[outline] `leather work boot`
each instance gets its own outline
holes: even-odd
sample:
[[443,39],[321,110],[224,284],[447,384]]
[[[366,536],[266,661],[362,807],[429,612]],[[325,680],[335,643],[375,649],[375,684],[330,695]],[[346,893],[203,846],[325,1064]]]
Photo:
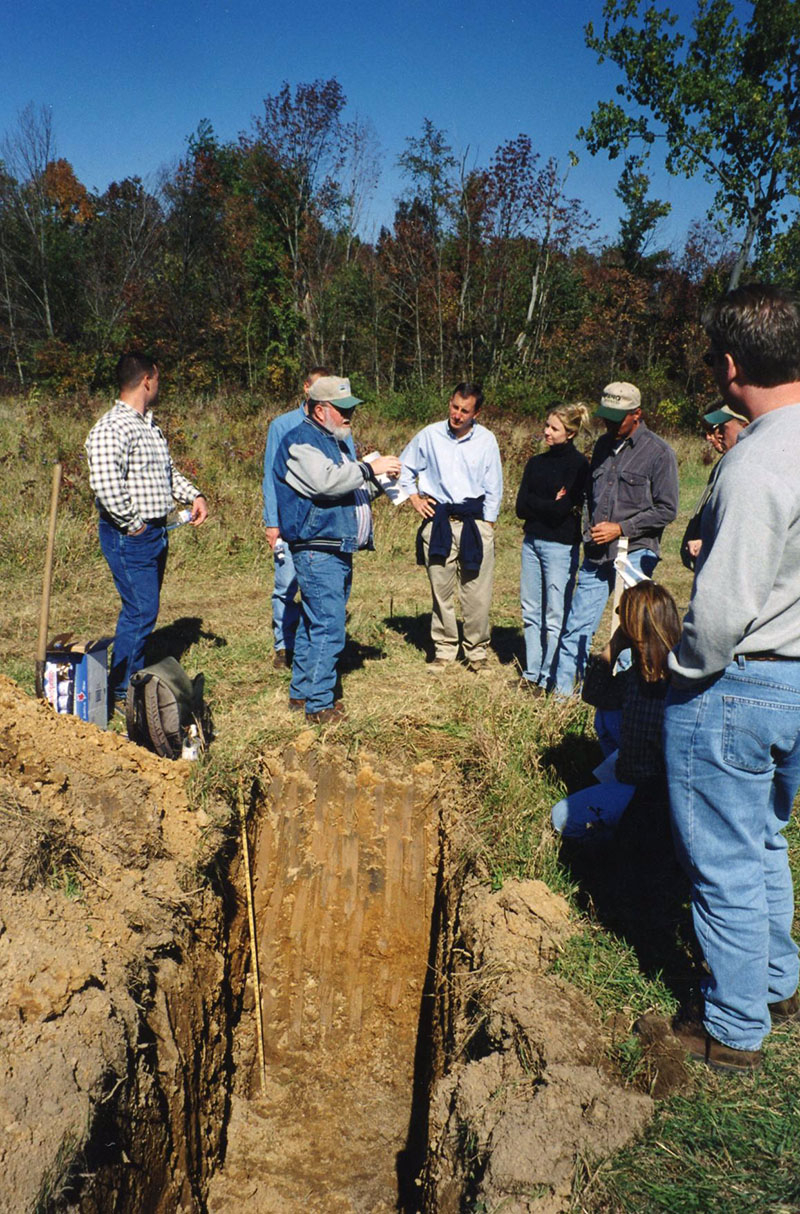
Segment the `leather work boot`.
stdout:
[[305,707],[305,701],[304,699],[289,697],[288,704],[289,710],[295,712],[304,711]]
[[315,724],[332,725],[347,719],[347,714],[342,701],[337,701],[334,705],[316,712],[306,713],[306,722]]
[[772,1021],[777,1023],[795,1020],[800,1020],[800,998],[796,992],[787,999],[768,1004],[768,1008]]
[[743,1075],[751,1073],[762,1064],[762,1050],[751,1051],[731,1048],[718,1041],[708,1033],[702,1024],[695,1022],[684,1022],[673,1026],[674,1035],[692,1058],[706,1064],[709,1068],[718,1072]]
[[291,652],[284,649],[280,649],[275,651],[272,664],[274,669],[287,669],[291,668],[292,662],[292,656]]
[[547,693],[544,687],[525,678],[513,679],[509,685],[514,689],[522,691],[534,698],[539,698],[544,697]]

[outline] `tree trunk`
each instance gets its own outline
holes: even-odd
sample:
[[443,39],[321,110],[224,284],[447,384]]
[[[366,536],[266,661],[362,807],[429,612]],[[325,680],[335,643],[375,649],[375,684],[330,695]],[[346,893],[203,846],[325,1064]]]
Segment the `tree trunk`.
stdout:
[[749,217],[747,228],[729,279],[728,286],[729,291],[734,290],[738,285],[742,274],[747,264],[758,226],[757,217],[751,213]]

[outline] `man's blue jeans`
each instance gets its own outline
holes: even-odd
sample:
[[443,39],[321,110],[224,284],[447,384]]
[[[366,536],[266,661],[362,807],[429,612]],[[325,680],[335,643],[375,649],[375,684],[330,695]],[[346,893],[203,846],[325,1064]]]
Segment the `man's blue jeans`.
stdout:
[[284,545],[284,557],[283,562],[274,557],[274,588],[271,600],[274,642],[275,650],[294,650],[295,635],[300,613],[300,606],[297,600],[298,584],[294,561],[288,546]]
[[333,706],[337,672],[337,662],[344,648],[346,636],[346,607],[352,582],[352,554],[302,550],[293,555],[301,596],[301,610],[295,638],[294,656],[289,694],[291,698],[304,700],[307,714]]
[[569,608],[578,560],[579,546],[543,540],[533,536],[525,536],[522,543],[520,594],[526,656],[523,677],[533,683],[545,686],[550,685],[558,645]]
[[[593,636],[598,626],[608,599],[614,587],[615,573],[613,562],[597,563],[585,558],[578,573],[578,579],[557,656],[555,675],[555,689],[564,696],[572,696],[576,682],[582,679]],[[639,549],[628,553],[628,561],[636,569],[651,577],[659,559],[651,549]],[[629,663],[629,654],[626,661],[620,661],[620,668]]]
[[148,524],[140,535],[128,535],[101,517],[99,521],[99,536],[100,546],[112,574],[122,605],[116,627],[109,690],[110,698],[123,698],[126,694],[130,676],[143,667],[145,644],[155,625],[159,609],[160,592],[167,560],[168,545],[166,527]]
[[670,690],[665,711],[664,738],[674,836],[679,857],[692,883],[692,904],[695,932],[711,975],[704,983],[706,1031],[730,1048],[757,1050],[770,1028],[769,1004],[791,997],[798,985],[798,949],[791,937],[793,889],[784,834],[800,779],[800,661],[751,661],[736,659],[717,679],[698,690]]

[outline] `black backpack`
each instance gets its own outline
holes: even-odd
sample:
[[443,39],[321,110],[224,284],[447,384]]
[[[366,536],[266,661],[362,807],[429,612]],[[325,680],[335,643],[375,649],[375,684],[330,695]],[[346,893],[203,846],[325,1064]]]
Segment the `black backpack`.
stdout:
[[203,701],[203,675],[199,674],[192,681],[174,657],[168,657],[131,675],[127,694],[126,711],[127,734],[130,740],[168,759],[180,758],[184,741],[192,724],[196,726],[200,744],[204,748],[210,736],[210,721],[207,707]]

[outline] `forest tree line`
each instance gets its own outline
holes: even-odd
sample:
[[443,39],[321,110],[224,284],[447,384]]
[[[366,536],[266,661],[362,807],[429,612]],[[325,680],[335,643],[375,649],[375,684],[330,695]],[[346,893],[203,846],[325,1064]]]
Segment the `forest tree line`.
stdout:
[[[606,0],[602,35],[587,26],[587,40],[601,56],[614,58],[627,77],[627,105],[601,102],[583,136],[591,151],[622,157],[617,189],[623,216],[615,239],[601,243],[589,208],[570,194],[568,166],[542,156],[524,132],[499,146],[484,167],[459,159],[445,132],[427,118],[397,159],[404,183],[391,226],[365,240],[364,218],[381,169],[377,138],[368,121],[348,118],[346,94],[336,79],[281,86],[236,141],[221,142],[209,121],[200,122],[179,162],[150,187],[135,175],[92,193],[56,151],[50,110],[28,107],[3,141],[0,158],[0,381],[7,392],[26,392],[36,385],[64,395],[104,390],[121,347],[140,347],[156,354],[175,386],[194,392],[239,390],[261,399],[291,396],[306,366],[324,362],[351,376],[362,393],[393,395],[412,406],[460,379],[483,380],[497,401],[537,410],[549,399],[593,395],[602,382],[630,377],[670,424],[696,418],[696,402],[711,392],[700,319],[703,305],[742,274],[800,285],[800,225],[795,215],[800,104],[797,6],[774,0],[768,9],[754,0],[748,40],[735,63],[725,38],[738,31],[729,0],[699,0],[692,42],[667,48],[663,80],[653,68],[637,82],[636,64],[646,40],[667,37],[648,9],[635,30],[629,0]],[[666,133],[677,174],[699,169],[720,185],[713,216],[692,222],[682,250],[658,248],[658,224],[670,207],[651,195],[646,154],[655,137],[642,116],[649,112]],[[688,62],[704,46],[730,51],[715,80],[707,55],[697,59],[709,97],[694,130],[668,108],[694,81],[674,75],[675,63]],[[763,145],[771,121],[776,137],[755,166],[748,131],[714,130],[727,71],[739,80],[746,67],[752,77],[739,105]],[[750,176],[730,173],[739,153],[748,160]],[[779,15],[785,26],[766,39]],[[742,121],[728,106],[727,123]]]

